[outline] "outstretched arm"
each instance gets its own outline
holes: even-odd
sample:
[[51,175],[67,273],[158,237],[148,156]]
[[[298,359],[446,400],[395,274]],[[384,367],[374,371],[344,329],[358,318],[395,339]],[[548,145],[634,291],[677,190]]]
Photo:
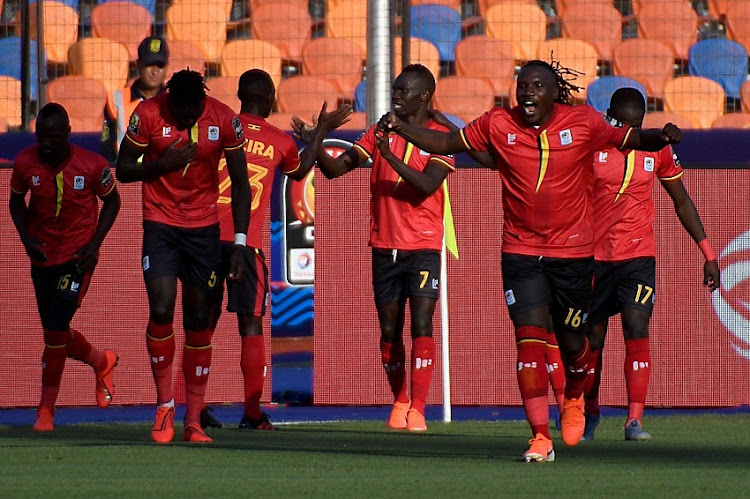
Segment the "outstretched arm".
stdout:
[[704,265],[704,285],[708,287],[712,292],[720,286],[720,273],[716,257],[707,241],[705,232],[699,215],[691,198],[685,188],[681,179],[676,179],[661,182],[666,191],[673,200],[677,216],[685,229],[700,247],[706,257],[706,261]]
[[442,155],[454,154],[468,150],[458,130],[449,133],[412,126],[398,118],[393,112],[389,112],[380,119],[378,126],[381,131],[400,135],[420,149],[435,154],[444,154]]
[[413,186],[426,196],[433,194],[441,185],[449,173],[449,167],[439,161],[433,159],[428,163],[423,172],[420,172],[407,165],[390,150],[389,143],[389,134],[385,133],[378,133],[376,144],[380,151],[382,158],[386,160],[399,175],[403,180]]
[[[288,176],[295,180],[302,180],[313,167],[317,159],[322,148],[322,141],[326,135],[349,121],[352,111],[351,105],[347,104],[343,104],[333,111],[329,113],[327,111],[327,102],[324,102],[318,116],[314,121],[315,129],[308,130],[309,136],[308,146],[300,154],[300,168]],[[298,131],[297,135],[299,138],[300,134]],[[298,117],[294,117],[301,122]]]
[[[481,151],[468,150],[467,153],[476,161],[483,166],[496,171],[498,167],[488,151]],[[433,109],[429,111],[430,117],[437,123],[447,128],[451,132],[457,132],[461,129],[453,123],[441,112]]]
[[681,142],[682,138],[682,130],[672,123],[667,123],[661,130],[657,129],[646,129],[632,128],[629,135],[622,148],[625,149],[631,149],[654,152],[660,150],[668,145]]

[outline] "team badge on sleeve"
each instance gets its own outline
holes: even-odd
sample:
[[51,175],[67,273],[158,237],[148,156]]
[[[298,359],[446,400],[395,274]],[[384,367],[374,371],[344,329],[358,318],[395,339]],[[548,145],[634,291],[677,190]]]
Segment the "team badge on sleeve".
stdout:
[[242,125],[240,119],[236,116],[234,116],[232,122],[232,126],[235,132],[236,136],[238,140],[242,138],[244,134]]
[[102,187],[106,188],[107,187],[109,186],[112,181],[112,176],[110,168],[109,167],[104,169],[103,168],[100,179]]
[[140,125],[141,121],[140,118],[138,114],[134,112],[131,116],[128,128],[130,132],[134,135],[138,135],[139,133]]

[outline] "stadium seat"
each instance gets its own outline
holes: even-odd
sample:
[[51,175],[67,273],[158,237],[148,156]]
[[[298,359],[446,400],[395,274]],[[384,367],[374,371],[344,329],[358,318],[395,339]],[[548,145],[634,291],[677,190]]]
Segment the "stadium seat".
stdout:
[[206,80],[207,93],[212,97],[217,99],[230,107],[237,113],[240,111],[241,103],[237,96],[238,90],[238,78],[234,76],[218,76]]
[[201,73],[205,73],[206,57],[203,48],[190,41],[184,40],[168,40],[168,46],[170,54],[169,60],[168,75],[169,78],[175,72],[188,68]]
[[335,85],[339,92],[339,98],[351,100],[354,95],[354,89],[362,79],[362,54],[359,46],[349,39],[337,39],[324,37],[310,40],[303,46],[302,51],[303,74],[325,78]]
[[[131,2],[146,8],[153,18],[155,16],[156,6],[157,0],[128,0]],[[108,3],[112,1],[122,1],[120,0],[100,0],[99,3],[102,4]]]
[[296,63],[300,62],[302,58],[301,51],[304,44],[311,36],[312,21],[306,5],[302,7],[296,2],[287,1],[261,4],[252,8],[252,22],[253,38],[273,43],[280,51],[282,59]]
[[309,0],[249,0],[249,7],[254,14],[254,11],[262,6],[269,4],[277,5],[286,4],[290,4],[301,8],[308,9],[309,4]]
[[512,43],[483,35],[477,35],[464,38],[456,45],[455,50],[456,73],[460,76],[468,76],[482,78],[492,85],[495,96],[508,97],[509,84],[515,75],[515,58]]
[[330,5],[326,14],[326,33],[327,37],[344,38],[349,39],[355,43],[361,48],[364,60],[367,54],[367,0],[349,0],[345,2],[338,2]]
[[366,86],[366,80],[362,80],[355,88],[354,97],[353,112],[366,112],[367,105]]
[[650,4],[663,3],[686,3],[690,4],[692,0],[632,0],[630,1],[633,13],[637,16],[644,7]]
[[[0,118],[0,133],[4,133],[8,131],[8,123],[6,119],[2,118]],[[0,10],[2,7],[2,1],[0,1]]]
[[742,107],[745,112],[750,112],[750,81],[746,81],[742,86],[740,91],[741,95]]
[[712,122],[711,128],[724,128],[735,129],[750,128],[750,113],[741,113],[728,113],[721,116]]
[[[269,123],[273,125],[282,130],[286,130],[287,131],[292,130],[291,124],[292,118],[297,113],[273,113],[265,120]],[[311,116],[299,116],[301,118],[311,124]]]
[[295,113],[305,120],[309,121],[313,115],[317,116],[321,108],[323,101],[327,101],[329,110],[337,107],[339,91],[333,83],[324,78],[306,75],[300,75],[285,79],[277,89],[277,104],[279,112],[290,113]]
[[672,49],[675,59],[687,60],[689,48],[697,39],[698,17],[690,3],[686,3],[681,0],[662,1],[645,4],[638,14],[640,36],[650,40],[657,40],[666,44]]
[[71,66],[71,74],[90,77],[99,80],[104,84],[108,94],[115,90],[123,88],[127,82],[129,70],[129,57],[127,49],[119,43],[101,38],[85,38],[72,45],[69,50],[69,58]]
[[725,94],[721,86],[712,80],[696,76],[681,76],[670,81],[665,85],[664,94],[664,104],[665,110],[675,112],[688,117],[700,128],[710,128],[713,121],[724,113],[725,103]]
[[104,110],[106,105],[107,93],[105,88],[101,81],[83,76],[61,76],[51,81],[46,88],[48,101],[60,103],[67,110],[71,123],[71,131],[76,132],[101,132],[104,121]]
[[92,33],[94,37],[109,39],[120,43],[127,48],[130,61],[136,61],[138,57],[138,46],[143,39],[151,35],[153,17],[146,7],[124,0],[122,1],[111,1],[95,6],[91,13]]
[[202,47],[208,62],[218,62],[226,40],[227,15],[222,5],[194,3],[190,0],[183,3],[178,3],[171,6],[166,10],[167,40],[183,40],[190,41]]
[[411,5],[413,6],[429,4],[436,4],[446,6],[455,10],[458,11],[461,9],[462,0],[411,0]]
[[683,129],[691,129],[696,128],[695,123],[688,117],[677,113],[666,111],[656,111],[652,112],[648,112],[645,116],[641,127],[645,129],[652,128],[660,129],[668,123],[672,123]]
[[411,7],[411,36],[427,40],[434,44],[438,48],[441,61],[454,62],[454,47],[462,37],[461,17],[457,10],[443,5],[422,4]]
[[648,89],[648,95],[659,99],[663,99],[664,85],[674,77],[674,56],[671,49],[664,43],[652,40],[638,39],[630,39],[622,42],[614,48],[613,67],[615,75],[625,76],[641,82]]
[[452,114],[447,113],[443,113],[446,118],[452,123],[457,126],[457,127],[462,128],[466,126],[466,122],[464,120],[457,116]]
[[7,126],[13,127],[17,127],[21,125],[22,104],[21,95],[21,81],[10,76],[0,76],[0,119],[6,120]]
[[188,4],[193,4],[194,8],[210,10],[214,9],[218,12],[223,14],[225,20],[229,19],[231,15],[233,0],[212,0],[208,1],[204,0],[171,0],[171,5]]
[[[416,37],[410,37],[410,63],[418,63],[423,65],[428,68],[436,79],[440,76],[440,56],[438,48],[430,42]],[[393,72],[397,75],[403,68],[402,62],[403,56],[403,46],[401,37],[394,37],[393,42]]]
[[[43,6],[44,47],[48,65],[52,63],[68,64],[68,49],[78,39],[78,29],[79,17],[77,12],[73,7],[57,1],[45,0]],[[31,3],[29,7],[30,11],[29,21],[30,25],[30,36],[36,41],[37,35],[37,14],[36,3]],[[20,10],[17,14],[16,28],[20,36]]]
[[524,3],[528,4],[537,5],[537,0],[478,0],[477,2],[479,9],[480,14],[485,15],[489,10],[489,9],[498,4],[514,2],[515,3]]
[[543,11],[534,4],[514,2],[494,4],[484,15],[487,32],[490,36],[511,42],[514,48],[515,57],[517,61],[528,61],[537,57],[540,42],[546,38],[547,18]]
[[579,3],[568,6],[561,18],[563,31],[566,37],[583,40],[590,43],[596,48],[599,59],[603,61],[611,61],[614,47],[622,38],[622,17],[619,11],[614,8],[611,3]]
[[364,130],[368,127],[367,120],[366,112],[353,112],[350,116],[350,120],[346,123],[339,127],[339,130]]
[[229,41],[222,50],[220,58],[220,75],[239,77],[247,70],[255,68],[261,69],[268,72],[277,88],[281,81],[281,54],[278,48],[271,43],[262,40],[244,39]]
[[566,68],[580,72],[571,82],[582,89],[573,93],[573,97],[581,101],[585,99],[585,90],[595,79],[597,75],[597,63],[598,55],[593,45],[582,40],[559,38],[540,42],[538,58],[547,62],[552,58]]
[[626,77],[618,76],[604,76],[599,78],[589,85],[586,92],[587,103],[598,111],[604,113],[606,112],[609,106],[612,94],[620,88],[636,88],[643,96],[645,102],[647,102],[647,92],[645,86],[635,80]]
[[[0,75],[8,76],[20,81],[22,77],[21,70],[21,37],[0,38]],[[32,100],[36,100],[38,96],[38,83],[37,44],[35,40],[30,40],[30,90]],[[40,55],[44,58],[44,50]],[[14,126],[8,119],[10,126]]]
[[[556,0],[556,11],[558,15],[562,17],[570,8],[576,8],[582,5],[589,6],[593,8],[597,8],[603,5],[609,7],[613,7],[613,0]],[[592,20],[598,18],[591,16]]]
[[465,76],[447,76],[438,80],[435,94],[433,100],[433,104],[436,109],[458,116],[465,122],[469,122],[486,111],[494,107],[495,103],[494,91],[491,85],[483,79]]
[[740,88],[747,79],[748,73],[748,53],[742,45],[734,41],[723,39],[709,39],[699,41],[689,48],[689,70],[691,74],[708,78],[719,83],[730,98],[740,98]]
[[726,17],[726,22],[728,33],[732,39],[741,44],[750,52],[750,2],[746,1],[736,1],[727,6]]

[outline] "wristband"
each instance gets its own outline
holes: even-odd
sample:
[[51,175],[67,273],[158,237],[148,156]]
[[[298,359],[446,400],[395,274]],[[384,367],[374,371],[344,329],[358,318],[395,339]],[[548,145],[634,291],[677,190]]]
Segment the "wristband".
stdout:
[[697,244],[703,253],[706,261],[716,260],[716,255],[707,238],[706,238],[701,241]]
[[234,240],[234,244],[237,245],[246,246],[247,239],[247,235],[244,233],[235,233]]

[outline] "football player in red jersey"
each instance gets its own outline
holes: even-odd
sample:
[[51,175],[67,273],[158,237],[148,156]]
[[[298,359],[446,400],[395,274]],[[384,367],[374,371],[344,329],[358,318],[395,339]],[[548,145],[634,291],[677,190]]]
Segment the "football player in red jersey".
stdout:
[[[597,151],[593,156],[594,178],[593,199],[594,258],[594,291],[588,331],[595,371],[584,392],[586,424],[583,439],[592,440],[599,421],[598,391],[601,372],[601,357],[610,316],[621,314],[626,352],[624,367],[628,398],[628,414],[624,429],[626,440],[648,440],[652,437],[642,427],[642,415],[648,387],[651,365],[648,328],[655,301],[656,288],[653,188],[654,180],[658,179],[673,201],[678,218],[686,230],[704,252],[704,283],[712,292],[720,285],[720,274],[716,257],[708,241],[698,213],[681,180],[684,171],[670,145],[657,152],[645,152],[612,148]],[[607,114],[613,125],[640,128],[646,109],[643,95],[635,88],[621,88],[613,94]]]
[[[246,243],[250,202],[242,124],[230,107],[207,95],[202,74],[185,69],[174,74],[167,85],[167,92],[141,102],[132,114],[127,133],[121,144],[117,165],[118,179],[123,182],[143,181],[143,236],[142,267],[149,300],[149,320],[146,338],[157,394],[158,407],[151,438],[158,443],[169,443],[174,435],[174,401],[172,391],[172,366],[175,350],[173,323],[178,277],[182,284],[183,324],[185,331],[182,368],[185,379],[187,406],[183,439],[192,442],[212,442],[200,426],[200,415],[204,407],[205,390],[211,363],[210,307],[219,288],[220,244],[217,202],[219,194],[218,165],[223,152],[232,182],[232,211],[235,236],[231,268],[228,279],[238,279],[244,271],[243,250]],[[142,154],[143,163],[137,161]]]
[[[239,116],[246,138],[244,147],[251,193],[251,213],[247,245],[242,251],[248,271],[239,280],[227,282],[228,294],[227,310],[237,314],[239,332],[241,337],[241,368],[244,380],[245,408],[239,428],[245,430],[276,430],[260,407],[266,367],[265,358],[266,352],[261,319],[266,311],[269,289],[267,268],[262,248],[262,229],[269,204],[276,168],[295,181],[303,180],[314,165],[320,142],[314,142],[299,155],[296,144],[292,137],[266,121],[275,103],[275,88],[271,77],[262,69],[250,69],[239,78],[238,96],[242,104]],[[230,272],[230,256],[233,251],[233,220],[230,208],[231,198],[229,191],[231,181],[222,160],[219,167],[220,193],[218,202],[221,231],[221,252],[220,283]],[[318,127],[327,130],[336,129],[348,120],[351,110],[351,106],[343,105],[331,113],[327,113],[325,103],[318,118]],[[215,331],[221,312],[223,285],[211,317],[211,329]]]
[[[114,351],[97,349],[78,331],[70,328],[70,323],[86,293],[99,256],[99,250],[119,212],[121,201],[107,161],[99,155],[69,143],[70,125],[67,111],[59,104],[51,103],[44,106],[37,115],[36,130],[37,144],[20,152],[16,158],[11,180],[10,213],[31,263],[31,274],[42,324],[45,344],[42,360],[42,394],[33,428],[37,431],[52,431],[54,427],[54,409],[67,356],[82,361],[94,369],[96,377],[96,399],[99,407],[108,407],[114,394],[113,376],[118,357]],[[29,205],[25,200],[26,192],[30,192]],[[100,212],[97,198],[103,199]]]
[[[444,182],[448,174],[455,169],[453,157],[421,151],[400,137],[379,132],[374,124],[358,140],[351,149],[335,159],[321,149],[318,155],[319,167],[326,177],[335,179],[372,158],[370,242],[372,253],[373,287],[381,334],[380,346],[382,362],[395,400],[387,426],[394,429],[406,429],[410,431],[427,431],[424,410],[435,360],[435,345],[432,336],[434,311],[439,293],[440,257],[443,236]],[[416,126],[442,131],[447,129],[430,118],[429,107],[435,88],[435,78],[425,66],[413,64],[404,68],[393,84],[392,103],[394,111],[399,118]],[[412,345],[411,358],[411,400],[406,387],[406,355],[403,339],[404,316],[407,298],[410,304]],[[304,136],[306,125],[295,118],[295,130]]]
[[593,235],[590,223],[590,206],[591,153],[605,146],[658,150],[681,139],[681,131],[670,123],[661,130],[644,130],[614,127],[606,123],[598,112],[586,105],[570,106],[572,84],[565,78],[565,68],[534,59],[524,65],[519,74],[516,95],[519,104],[513,108],[494,107],[459,131],[449,133],[417,127],[402,120],[391,111],[378,124],[382,130],[395,132],[421,148],[437,154],[449,154],[473,150],[488,151],[496,161],[503,185],[502,198],[504,215],[502,272],[505,297],[514,326],[518,352],[517,375],[522,398],[533,436],[523,457],[526,462],[553,461],[554,453],[548,423],[546,349],[551,317],[566,369],[565,401],[561,421],[563,442],[575,446],[582,436],[585,423],[582,392],[589,368],[590,348],[584,332],[590,303],[593,266]]

